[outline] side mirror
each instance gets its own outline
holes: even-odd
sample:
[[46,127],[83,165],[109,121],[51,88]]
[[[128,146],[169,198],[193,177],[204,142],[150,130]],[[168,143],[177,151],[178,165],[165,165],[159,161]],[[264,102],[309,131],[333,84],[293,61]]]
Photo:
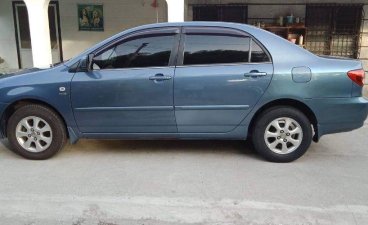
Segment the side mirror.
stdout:
[[91,54],[88,54],[87,61],[87,71],[92,71],[93,67],[93,59],[95,55],[93,53],[89,53]]

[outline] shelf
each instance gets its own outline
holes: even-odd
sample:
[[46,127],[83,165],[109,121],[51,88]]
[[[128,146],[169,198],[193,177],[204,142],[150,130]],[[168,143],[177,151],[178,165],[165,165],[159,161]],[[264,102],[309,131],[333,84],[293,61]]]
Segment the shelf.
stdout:
[[305,45],[300,45],[298,44],[298,40],[300,36],[303,36],[303,43],[305,43],[306,39],[307,30],[305,26],[300,26],[296,25],[292,26],[284,26],[271,25],[263,27],[263,29],[273,33],[285,39],[295,38],[296,39],[296,43],[294,44],[301,46],[301,47],[305,47]]
[[302,27],[286,27],[282,26],[284,27],[278,26],[267,26],[263,28],[268,29],[287,29],[300,28],[304,28]]

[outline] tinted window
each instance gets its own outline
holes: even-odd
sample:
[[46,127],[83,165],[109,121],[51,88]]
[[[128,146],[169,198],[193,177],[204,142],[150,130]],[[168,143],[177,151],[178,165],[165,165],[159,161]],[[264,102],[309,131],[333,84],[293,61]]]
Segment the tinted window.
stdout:
[[104,51],[98,55],[94,59],[94,69],[106,69],[121,68],[144,67],[153,67],[168,66],[172,47],[174,43],[175,37],[174,35],[161,35],[159,36],[145,36],[135,37],[127,40]]
[[235,36],[213,35],[186,35],[185,45],[184,52],[184,65],[203,64],[212,64],[235,63],[239,63],[248,62],[249,56],[249,52],[250,38],[246,37]]
[[251,50],[251,62],[269,62],[270,60],[268,56],[264,50],[254,41],[252,39]]

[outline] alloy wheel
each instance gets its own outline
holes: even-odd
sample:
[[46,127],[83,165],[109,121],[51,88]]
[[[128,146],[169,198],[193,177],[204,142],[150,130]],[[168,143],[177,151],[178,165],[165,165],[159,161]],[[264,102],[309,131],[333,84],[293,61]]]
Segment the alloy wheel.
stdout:
[[298,122],[291,118],[286,117],[282,117],[274,120],[270,122],[267,126],[264,134],[264,138],[265,142],[269,149],[275,153],[280,154],[286,154],[290,153],[294,151],[299,147],[302,142],[303,138],[303,133],[301,125]]
[[51,145],[52,141],[52,130],[50,125],[46,121],[39,117],[35,116],[30,116],[20,120],[16,127],[16,138],[19,144],[26,150],[30,152],[37,153],[44,151]]

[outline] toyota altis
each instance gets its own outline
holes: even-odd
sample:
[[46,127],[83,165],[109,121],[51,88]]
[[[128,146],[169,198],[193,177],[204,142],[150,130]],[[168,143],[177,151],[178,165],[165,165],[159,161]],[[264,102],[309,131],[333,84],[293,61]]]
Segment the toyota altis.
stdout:
[[255,27],[241,24],[214,22],[188,22],[184,23],[167,23],[142,26],[124,31],[94,46],[68,61],[47,69],[35,68],[0,77],[0,94],[1,136],[9,140],[12,149],[21,156],[31,159],[48,159],[62,148],[67,139],[74,144],[79,138],[100,139],[215,139],[252,140],[255,149],[267,160],[278,162],[289,162],[302,156],[313,141],[317,142],[323,135],[356,129],[362,126],[368,114],[368,102],[362,95],[364,76],[361,62],[357,60],[317,56],[271,33]]

